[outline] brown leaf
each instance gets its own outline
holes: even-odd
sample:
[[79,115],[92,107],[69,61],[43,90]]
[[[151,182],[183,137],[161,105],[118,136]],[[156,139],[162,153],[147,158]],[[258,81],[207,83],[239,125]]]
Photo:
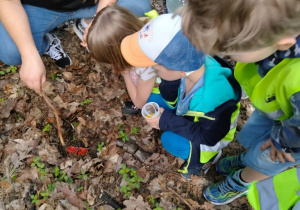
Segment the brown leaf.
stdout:
[[10,115],[10,113],[14,108],[17,102],[17,98],[8,98],[10,99],[6,99],[4,102],[4,104],[1,110],[0,117],[0,119],[4,119],[9,117]]
[[49,144],[45,144],[44,148],[40,150],[39,151],[39,156],[40,156],[42,161],[46,161],[50,164],[55,165],[59,165],[61,161],[61,155],[58,150],[55,146],[50,146]]
[[43,94],[44,93],[47,95],[54,95],[54,92],[53,92],[55,88],[54,87],[52,84],[52,83],[46,81],[43,85],[42,90],[43,90]]
[[85,205],[83,201],[77,196],[75,192],[71,191],[67,186],[62,187],[59,186],[55,188],[60,192],[64,193],[67,197],[67,199],[70,203],[71,204],[81,209],[85,208]]
[[35,167],[27,169],[24,171],[23,171],[19,177],[17,177],[16,181],[21,184],[22,183],[23,183],[28,180],[33,180],[31,181],[38,179],[38,177],[37,168]]
[[68,81],[72,81],[73,79],[73,74],[70,72],[65,71],[63,72],[62,73],[62,74],[65,80]]
[[130,200],[126,200],[122,203],[127,207],[123,209],[126,210],[151,210],[151,209],[148,203],[145,203],[142,196],[140,195],[136,198],[135,199],[132,195],[129,199]]
[[1,180],[1,188],[5,190],[7,190],[10,186],[10,185],[7,181],[3,180]]

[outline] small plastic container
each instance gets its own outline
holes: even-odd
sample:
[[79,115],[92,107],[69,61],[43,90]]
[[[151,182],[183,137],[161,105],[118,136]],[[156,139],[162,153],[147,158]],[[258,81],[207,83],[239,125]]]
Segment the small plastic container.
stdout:
[[152,119],[158,116],[160,116],[159,105],[157,103],[153,102],[150,102],[146,103],[143,107],[141,112],[143,117],[147,119]]

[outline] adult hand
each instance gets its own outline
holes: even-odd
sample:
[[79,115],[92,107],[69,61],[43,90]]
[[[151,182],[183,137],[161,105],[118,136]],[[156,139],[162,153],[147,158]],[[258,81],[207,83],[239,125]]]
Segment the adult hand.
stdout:
[[44,65],[40,57],[40,56],[36,57],[31,57],[30,59],[26,59],[22,60],[22,65],[20,71],[20,77],[23,82],[31,89],[33,89],[37,94],[41,93],[41,89],[46,80],[46,70]]
[[150,119],[146,119],[146,122],[152,127],[156,129],[160,129],[159,126],[160,117],[162,114],[164,110],[164,108],[160,107],[160,115],[154,118]]
[[275,162],[277,157],[279,161],[283,163],[285,163],[285,159],[291,162],[295,162],[294,158],[292,157],[290,153],[285,153],[277,149],[276,148],[273,144],[271,140],[271,139],[267,141],[261,146],[261,150],[263,151],[270,147],[271,147],[270,152],[270,156],[271,160]]

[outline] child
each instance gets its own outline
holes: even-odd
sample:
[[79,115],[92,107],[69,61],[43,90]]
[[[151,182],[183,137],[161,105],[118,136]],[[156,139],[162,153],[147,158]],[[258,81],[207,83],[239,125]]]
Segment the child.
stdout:
[[[182,175],[188,179],[191,179],[191,174],[199,176],[202,169],[206,172],[213,161],[219,158],[221,149],[227,145],[233,138],[236,127],[236,120],[239,110],[240,87],[234,78],[230,68],[223,67],[213,58],[204,54],[193,47],[182,33],[181,28],[181,17],[177,16],[172,18],[173,14],[166,14],[153,19],[138,32],[123,39],[121,46],[121,50],[122,54],[128,63],[135,66],[151,65],[158,71],[158,75],[162,78],[162,82],[159,87],[162,97],[169,102],[169,104],[176,108],[176,114],[172,113],[160,107],[161,115],[153,119],[147,119],[147,123],[153,127],[165,131],[161,137],[162,144],[166,150],[175,156],[182,158],[186,161],[181,171]],[[183,77],[181,81],[177,79]]]
[[[144,24],[144,23],[127,10],[126,9],[116,5],[110,5],[99,11],[92,23],[87,38],[87,43],[91,54],[98,62],[110,64],[117,73],[121,74],[124,78],[129,95],[134,104],[135,105],[126,102],[124,109],[128,114],[138,113],[139,110],[134,107],[141,108],[146,103],[148,99],[151,101],[153,97],[159,97],[158,94],[151,94],[155,96],[149,97],[155,84],[156,75],[156,70],[151,67],[143,67],[135,68],[133,67],[125,61],[121,54],[120,48],[120,44],[123,38],[140,30]],[[133,109],[131,110],[131,105],[133,105]],[[164,106],[164,103],[159,105]]]
[[206,199],[217,205],[226,204],[247,193],[248,188],[253,181],[263,180],[300,163],[300,70],[300,36],[300,0],[246,0],[242,1],[230,0],[221,1],[217,0],[190,0],[183,10],[183,31],[197,48],[209,53],[221,53],[229,55],[235,60],[244,63],[238,63],[235,70],[235,76],[248,95],[256,109],[239,134],[238,139],[241,144],[248,149],[248,153],[243,153],[238,156],[230,157],[221,160],[217,165],[217,171],[228,176],[224,181],[210,186],[205,190],[204,195]]

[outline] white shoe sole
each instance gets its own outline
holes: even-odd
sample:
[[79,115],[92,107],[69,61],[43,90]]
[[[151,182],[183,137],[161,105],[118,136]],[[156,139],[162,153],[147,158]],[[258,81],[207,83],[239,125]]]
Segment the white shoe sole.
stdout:
[[83,43],[83,35],[80,30],[76,27],[76,21],[73,26],[73,30],[75,33],[79,38]]
[[241,194],[238,195],[225,202],[221,203],[216,203],[211,201],[207,199],[204,193],[203,194],[204,198],[211,203],[215,205],[223,205],[228,204],[235,200],[236,199],[245,195],[247,195],[248,191],[247,189],[246,191]]

